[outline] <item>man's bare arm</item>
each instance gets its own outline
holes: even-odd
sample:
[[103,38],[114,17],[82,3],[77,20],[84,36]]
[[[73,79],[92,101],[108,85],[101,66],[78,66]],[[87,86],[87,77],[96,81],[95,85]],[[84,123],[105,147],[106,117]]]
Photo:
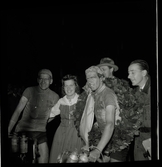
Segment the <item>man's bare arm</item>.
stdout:
[[8,131],[8,135],[10,135],[11,131],[16,123],[20,115],[24,108],[27,103],[28,99],[26,97],[22,96],[13,114],[9,123]]
[[106,118],[106,125],[103,132],[102,136],[98,144],[97,148],[102,152],[102,151],[107,144],[110,140],[112,136],[114,130],[115,120],[115,106],[111,105],[109,105],[106,107],[106,111],[105,118],[106,116],[105,120]]

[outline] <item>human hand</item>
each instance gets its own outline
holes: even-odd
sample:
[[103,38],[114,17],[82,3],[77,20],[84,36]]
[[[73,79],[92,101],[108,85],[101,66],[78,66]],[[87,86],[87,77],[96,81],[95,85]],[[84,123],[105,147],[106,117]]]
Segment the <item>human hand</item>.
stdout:
[[135,136],[139,136],[140,132],[139,130],[136,130],[134,133]]
[[89,146],[87,145],[84,146],[80,149],[84,151],[85,149],[85,151],[89,151]]
[[8,138],[12,138],[15,134],[16,136],[19,135],[15,132],[10,133],[12,132],[8,132]]
[[11,135],[11,131],[12,130],[8,129],[8,138],[11,138],[12,134]]
[[104,163],[110,162],[110,156],[103,155],[101,158],[97,159],[97,162],[101,163],[105,162]]
[[95,162],[99,159],[101,152],[97,149],[96,148],[90,152],[89,158],[89,162]]
[[10,133],[8,133],[8,138],[12,138],[12,134]]
[[91,88],[89,87],[89,83],[87,81],[85,85],[83,88],[84,91],[88,94],[92,92]]
[[54,120],[55,117],[50,117],[49,119],[48,117],[47,123],[49,123],[53,120]]

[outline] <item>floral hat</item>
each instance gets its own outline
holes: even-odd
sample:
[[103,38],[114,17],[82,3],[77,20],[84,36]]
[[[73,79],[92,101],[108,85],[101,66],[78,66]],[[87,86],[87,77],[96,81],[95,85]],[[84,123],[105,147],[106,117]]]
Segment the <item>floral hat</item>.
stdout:
[[117,64],[116,66],[113,60],[111,58],[105,57],[106,58],[102,58],[100,61],[100,64],[96,65],[99,67],[104,66],[112,67],[114,70],[115,71],[119,70],[118,69],[118,68]]
[[103,75],[103,73],[99,67],[97,66],[92,66],[87,69],[85,71],[86,74],[90,72],[93,72]]

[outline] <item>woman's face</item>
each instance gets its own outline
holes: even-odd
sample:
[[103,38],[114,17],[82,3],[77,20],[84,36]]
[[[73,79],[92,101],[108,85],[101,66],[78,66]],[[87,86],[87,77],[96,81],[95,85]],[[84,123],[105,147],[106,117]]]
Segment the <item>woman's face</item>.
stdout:
[[75,94],[76,86],[74,80],[71,79],[69,80],[64,81],[64,90],[67,96],[73,96]]

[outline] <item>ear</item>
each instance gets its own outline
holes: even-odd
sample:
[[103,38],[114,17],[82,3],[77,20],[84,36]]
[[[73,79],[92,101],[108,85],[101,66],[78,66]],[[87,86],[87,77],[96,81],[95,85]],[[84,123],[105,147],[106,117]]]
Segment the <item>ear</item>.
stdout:
[[105,77],[103,76],[100,77],[100,82],[103,82],[105,79]]
[[50,84],[54,83],[53,82],[53,79],[51,77]]
[[147,75],[147,71],[145,70],[143,70],[142,73],[143,76],[146,76]]
[[111,74],[112,74],[114,69],[112,68],[110,68]]
[[104,76],[101,77],[103,82],[104,81],[105,81],[106,78]]

